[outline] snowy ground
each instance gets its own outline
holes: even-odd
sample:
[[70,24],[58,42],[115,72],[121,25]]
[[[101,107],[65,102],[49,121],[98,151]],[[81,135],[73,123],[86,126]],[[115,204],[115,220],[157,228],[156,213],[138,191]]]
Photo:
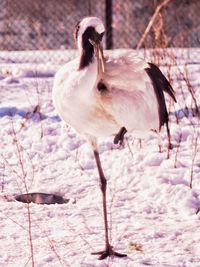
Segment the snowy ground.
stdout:
[[[100,261],[89,253],[103,249],[103,221],[101,209],[101,197],[98,185],[98,177],[93,156],[87,143],[69,127],[65,127],[59,119],[52,105],[51,95],[53,76],[60,64],[59,59],[61,55],[63,62],[74,57],[75,51],[50,53],[40,52],[35,53],[23,52],[0,53],[0,219],[0,267],[31,266],[30,228],[33,245],[33,254],[36,267],[66,266],[79,267],[103,267],[107,266],[120,267],[154,266],[159,267],[200,267],[200,182],[200,134],[199,118],[195,111],[194,101],[188,89],[189,84],[193,92],[198,106],[200,102],[200,49],[178,49],[173,51],[176,60],[164,58],[163,62],[172,64],[170,71],[178,103],[175,105],[168,103],[170,110],[170,126],[172,137],[173,148],[170,152],[170,158],[167,160],[167,144],[165,127],[161,133],[162,153],[159,153],[157,137],[151,133],[147,139],[141,142],[128,135],[124,147],[119,148],[112,144],[113,137],[100,141],[100,150],[102,161],[108,181],[108,207],[111,225],[110,232],[114,249],[128,254],[127,258],[120,259],[116,258]],[[14,200],[14,196],[27,191],[34,192],[58,193],[69,199],[68,204],[42,205],[32,204],[28,205]],[[166,66],[161,69],[166,72],[170,69]],[[192,176],[192,188],[189,187]],[[30,217],[27,215],[30,207]]]

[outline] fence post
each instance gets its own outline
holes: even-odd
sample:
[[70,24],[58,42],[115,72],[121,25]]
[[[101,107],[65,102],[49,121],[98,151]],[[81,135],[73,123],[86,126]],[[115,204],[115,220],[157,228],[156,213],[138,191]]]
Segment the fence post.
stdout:
[[105,0],[105,16],[106,24],[105,22],[106,26],[106,49],[112,49],[113,47],[113,42],[112,21],[112,0]]

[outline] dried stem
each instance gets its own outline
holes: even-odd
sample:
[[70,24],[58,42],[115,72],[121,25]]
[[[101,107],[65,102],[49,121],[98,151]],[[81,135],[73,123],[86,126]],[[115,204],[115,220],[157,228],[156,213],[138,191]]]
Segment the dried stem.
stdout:
[[145,40],[147,35],[149,32],[155,21],[155,20],[163,7],[164,7],[172,0],[165,0],[157,6],[154,13],[149,22],[140,40],[137,45],[136,49],[140,49]]
[[1,192],[5,191],[4,190],[5,182],[5,164],[3,161],[2,166],[1,168],[0,166],[1,171],[2,170],[1,174],[2,172],[1,183]]
[[28,202],[27,207],[28,223],[29,240],[30,245],[31,257],[31,263],[32,267],[36,266],[35,265],[34,256],[33,244],[32,235],[32,227],[31,214],[30,209],[30,205]]
[[182,133],[180,133],[178,141],[177,149],[176,150],[175,155],[174,168],[177,168],[178,155],[178,151],[179,152],[182,139]]
[[195,110],[197,115],[200,116],[200,114],[196,98],[194,92],[193,88],[189,80],[188,74],[188,70],[185,64],[185,75],[183,75],[183,78],[191,95],[195,106]]
[[[21,171],[22,171],[22,175],[20,175],[21,179],[22,183],[23,182],[26,193],[28,193],[29,190],[28,189],[26,178],[27,178],[27,172],[25,171],[23,157],[21,146],[18,139],[17,134],[15,129],[13,120],[11,119],[12,128],[12,132],[14,140],[15,148],[16,146],[17,155]],[[27,208],[28,224],[29,241],[30,245],[31,261],[31,266],[33,267],[35,266],[34,255],[33,245],[32,232],[31,211],[30,213],[30,204],[27,204]]]
[[190,177],[190,187],[192,190],[193,184],[193,178],[194,164],[198,149],[198,133],[194,139],[193,138],[194,142],[194,148],[192,158],[191,172]]

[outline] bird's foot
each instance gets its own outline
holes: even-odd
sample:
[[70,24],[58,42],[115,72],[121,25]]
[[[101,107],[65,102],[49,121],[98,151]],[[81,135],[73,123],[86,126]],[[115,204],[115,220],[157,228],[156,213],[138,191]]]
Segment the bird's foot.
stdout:
[[113,144],[118,144],[119,142],[120,146],[121,146],[123,142],[124,138],[124,134],[125,135],[127,131],[125,127],[122,127],[118,133],[116,135],[113,142],[115,143]]
[[97,252],[93,252],[92,255],[100,255],[98,259],[101,260],[102,260],[108,257],[125,257],[128,255],[120,253],[119,253],[113,250],[112,246],[109,246],[106,250]]

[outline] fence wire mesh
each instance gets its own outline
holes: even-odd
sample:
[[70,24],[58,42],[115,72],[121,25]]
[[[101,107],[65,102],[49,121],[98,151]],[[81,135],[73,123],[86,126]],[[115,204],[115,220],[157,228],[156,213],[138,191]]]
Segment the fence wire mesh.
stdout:
[[[105,48],[136,48],[143,35],[148,24],[151,20],[154,14],[156,9],[164,0],[140,0],[136,1],[130,0],[57,0],[20,0],[16,1],[10,0],[0,0],[0,50],[6,50],[10,51],[21,50],[41,50],[70,49],[75,48],[73,37],[74,25],[85,16],[98,16],[104,21],[107,29],[107,33],[105,43]],[[144,42],[142,42],[141,47],[197,47],[200,43],[200,15],[199,17],[200,4],[200,0],[168,0],[166,5],[158,12],[155,18],[152,22],[152,26],[145,37]]]

